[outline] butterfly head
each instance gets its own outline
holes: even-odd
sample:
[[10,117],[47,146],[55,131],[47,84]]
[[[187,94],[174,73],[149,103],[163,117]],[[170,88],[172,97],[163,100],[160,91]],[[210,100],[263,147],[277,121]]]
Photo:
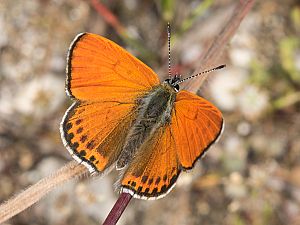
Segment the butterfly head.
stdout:
[[165,80],[164,82],[168,84],[177,92],[179,91],[179,83],[181,80],[181,75],[176,74],[176,75],[172,77]]

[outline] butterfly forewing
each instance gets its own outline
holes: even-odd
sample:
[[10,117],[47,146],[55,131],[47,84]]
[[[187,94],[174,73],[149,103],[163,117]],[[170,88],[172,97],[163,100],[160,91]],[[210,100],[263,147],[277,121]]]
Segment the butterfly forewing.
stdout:
[[138,96],[146,90],[150,89],[154,86],[159,84],[158,76],[147,66],[115,43],[103,37],[94,34],[86,33],[82,33],[76,37],[71,46],[68,54],[67,77],[66,89],[68,94],[72,97],[82,100],[90,100],[131,102],[135,101]]
[[182,168],[187,169],[191,169],[198,158],[200,158],[204,153],[217,139],[221,133],[223,125],[223,120],[221,112],[216,107],[206,100],[196,95],[186,91],[181,91],[177,94],[174,109],[174,114],[172,118],[171,126],[172,134],[174,138],[176,146],[177,154],[179,160]]

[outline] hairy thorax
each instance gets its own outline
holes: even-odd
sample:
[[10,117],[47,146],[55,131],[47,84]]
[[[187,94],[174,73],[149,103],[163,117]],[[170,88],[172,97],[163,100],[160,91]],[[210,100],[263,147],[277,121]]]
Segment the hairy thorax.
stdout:
[[167,83],[163,83],[154,88],[148,93],[144,96],[139,99],[139,103],[138,114],[136,119],[134,123],[127,136],[125,144],[123,148],[120,156],[117,162],[117,169],[123,169],[133,157],[135,153],[139,149],[141,145],[151,137],[159,127],[163,126],[166,124],[170,123],[171,115],[176,96],[176,92],[173,87]]

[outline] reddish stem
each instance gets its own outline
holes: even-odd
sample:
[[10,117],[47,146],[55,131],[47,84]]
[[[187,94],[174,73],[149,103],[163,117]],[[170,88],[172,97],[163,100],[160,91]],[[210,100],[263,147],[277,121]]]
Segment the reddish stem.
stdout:
[[117,201],[108,215],[106,219],[103,224],[104,225],[115,225],[118,221],[120,217],[129,203],[133,196],[128,193],[121,193]]

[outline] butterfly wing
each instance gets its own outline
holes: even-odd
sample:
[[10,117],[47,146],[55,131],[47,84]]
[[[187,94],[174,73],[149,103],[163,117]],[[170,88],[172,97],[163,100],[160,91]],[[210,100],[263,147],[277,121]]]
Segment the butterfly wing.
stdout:
[[177,94],[174,109],[174,115],[171,122],[172,132],[175,141],[178,159],[179,159],[181,167],[186,170],[193,168],[195,163],[216,140],[217,140],[221,133],[223,128],[223,120],[221,112],[212,104],[208,101],[196,95],[186,91],[181,91]]
[[68,58],[66,88],[67,94],[76,101],[67,111],[61,123],[61,137],[66,147],[76,160],[86,165],[92,173],[94,171],[102,172],[114,164],[120,153],[126,139],[126,135],[136,117],[135,113],[136,109],[137,99],[145,95],[154,86],[160,84],[157,75],[147,66],[115,43],[97,35],[86,33],[82,33],[76,37],[69,49]]
[[91,172],[102,172],[115,163],[120,153],[126,139],[126,135],[135,117],[134,104],[123,104],[115,102],[83,102],[79,103],[77,102],[72,105],[66,113],[61,124],[61,133],[62,139],[67,149],[76,160],[86,165]]
[[113,42],[105,38],[95,34],[87,33],[82,33],[77,36],[70,47],[68,55],[66,88],[68,95],[74,98],[82,100],[121,101],[133,101],[142,93],[160,83],[158,77],[149,67],[133,56],[121,47]]
[[192,168],[197,159],[201,157],[213,142],[214,143],[221,133],[223,125],[223,121],[221,112],[207,100],[186,91],[180,91],[177,95],[172,114],[171,123],[160,128],[156,132],[137,152],[135,156],[124,173],[121,180],[121,187],[123,192],[128,192],[137,198],[148,199],[155,199],[163,197],[170,191],[175,184],[182,169],[187,170]]
[[147,199],[156,199],[164,196],[173,188],[180,173],[179,163],[176,154],[176,147],[171,132],[170,126],[162,127],[146,142],[142,146],[137,152],[135,156],[126,169],[121,179],[121,188],[122,192],[128,192],[136,198]]

